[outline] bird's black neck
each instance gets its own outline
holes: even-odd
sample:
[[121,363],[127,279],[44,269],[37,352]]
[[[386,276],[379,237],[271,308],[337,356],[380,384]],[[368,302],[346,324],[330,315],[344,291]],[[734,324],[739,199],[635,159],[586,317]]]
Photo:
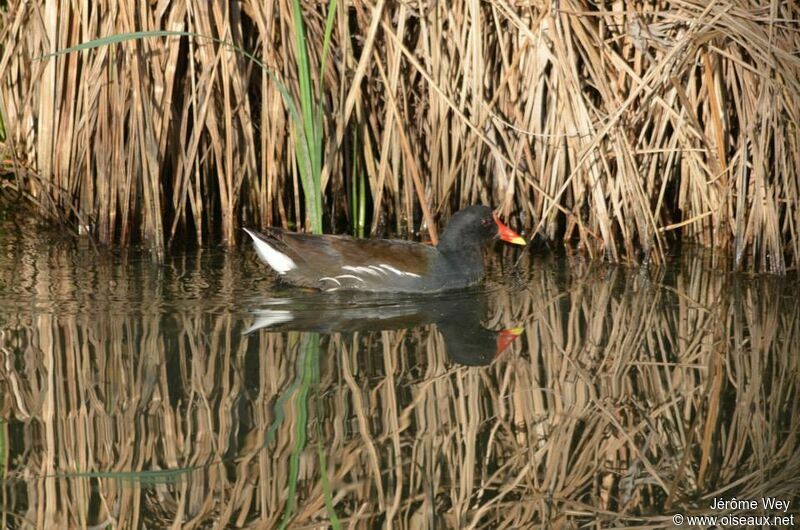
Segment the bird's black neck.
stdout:
[[460,237],[460,233],[448,226],[441,235],[437,246],[438,250],[443,253],[462,252],[472,247],[480,253],[480,244],[463,237]]
[[483,276],[484,270],[482,246],[473,242],[463,243],[459,246],[455,247],[448,245],[443,246],[440,241],[438,248],[443,259],[443,264],[447,268],[449,277],[456,282],[468,284],[478,280]]

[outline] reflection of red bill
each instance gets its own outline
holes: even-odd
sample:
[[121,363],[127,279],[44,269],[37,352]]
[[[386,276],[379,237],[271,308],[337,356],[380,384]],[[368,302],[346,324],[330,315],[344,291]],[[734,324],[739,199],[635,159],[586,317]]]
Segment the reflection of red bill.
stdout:
[[495,355],[498,355],[504,350],[519,336],[523,333],[524,329],[525,328],[519,327],[499,331],[496,341],[496,350]]

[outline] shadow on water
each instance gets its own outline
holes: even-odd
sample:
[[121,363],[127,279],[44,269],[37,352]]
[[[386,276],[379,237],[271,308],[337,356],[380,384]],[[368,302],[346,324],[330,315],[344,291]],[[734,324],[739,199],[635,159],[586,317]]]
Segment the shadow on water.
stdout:
[[487,365],[506,349],[521,332],[522,328],[512,328],[495,331],[484,328],[482,322],[488,311],[487,293],[481,289],[467,290],[430,296],[415,296],[331,293],[305,292],[292,289],[286,292],[287,296],[266,299],[252,313],[254,321],[244,333],[260,331],[303,331],[327,334],[340,333],[348,334],[408,329],[434,324],[442,337],[446,354],[452,362],[467,366]]
[[[1,515],[5,527],[168,526],[253,526],[261,528],[391,527],[406,528],[513,528],[578,524],[672,526],[671,513],[706,513],[713,498],[759,499],[766,496],[793,501],[788,513],[797,513],[800,488],[800,369],[800,293],[795,282],[773,278],[740,278],[715,272],[703,258],[684,256],[666,270],[643,271],[551,258],[524,258],[519,281],[508,282],[495,275],[484,289],[429,299],[322,299],[315,293],[276,289],[252,254],[211,250],[176,254],[157,266],[143,253],[95,254],[90,247],[41,235],[24,225],[0,228],[0,402],[3,412],[0,425]],[[501,331],[519,327],[525,332],[505,345]]]

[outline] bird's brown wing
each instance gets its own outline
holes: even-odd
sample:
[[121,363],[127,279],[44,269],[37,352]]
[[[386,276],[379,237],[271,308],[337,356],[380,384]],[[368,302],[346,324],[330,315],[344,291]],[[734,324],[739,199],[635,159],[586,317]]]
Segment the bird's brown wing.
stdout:
[[312,235],[286,232],[273,228],[268,234],[279,243],[280,250],[290,256],[298,266],[286,274],[287,280],[294,284],[328,289],[338,288],[369,289],[381,290],[389,284],[399,289],[422,281],[429,272],[429,267],[438,253],[434,247],[418,243],[399,240],[383,240],[355,239],[348,236],[332,235]]

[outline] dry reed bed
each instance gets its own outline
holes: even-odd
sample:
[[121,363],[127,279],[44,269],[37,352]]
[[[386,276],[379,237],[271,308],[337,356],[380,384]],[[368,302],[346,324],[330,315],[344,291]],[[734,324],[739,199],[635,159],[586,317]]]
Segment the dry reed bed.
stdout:
[[[111,522],[118,528],[215,525],[275,528],[284,520],[294,453],[297,459],[295,505],[287,521],[292,529],[328,527],[323,477],[327,478],[339,523],[365,529],[385,524],[401,528],[520,528],[574,522],[666,527],[668,510],[705,509],[712,496],[797,498],[800,457],[797,345],[800,341],[798,294],[771,280],[739,282],[711,271],[710,263],[687,260],[677,272],[654,275],[576,262],[567,270],[538,262],[517,294],[501,288],[492,294],[486,323],[495,329],[523,324],[526,333],[492,365],[484,368],[462,368],[447,361],[440,335],[429,328],[325,337],[317,365],[304,368],[304,335],[290,333],[241,335],[247,321],[236,286],[246,283],[252,264],[229,254],[215,269],[201,256],[169,260],[160,280],[143,264],[101,258],[89,266],[67,247],[37,253],[9,243],[15,258],[0,280],[40,293],[33,308],[2,318],[0,381],[7,452],[2,494],[3,526],[76,527]],[[319,369],[318,383],[302,389],[309,370]],[[145,473],[157,469],[184,471],[160,477]],[[212,297],[190,290],[200,285],[219,295]]]
[[[664,259],[666,247],[681,238],[721,250],[729,266],[782,273],[797,268],[800,245],[798,113],[800,109],[800,34],[792,2],[669,1],[589,3],[583,1],[376,3],[342,1],[334,23],[332,57],[321,81],[326,105],[323,185],[330,230],[343,230],[354,221],[348,198],[359,170],[367,176],[372,234],[434,230],[420,219],[421,204],[445,220],[454,209],[475,202],[490,203],[517,217],[519,225],[548,239],[569,241],[593,256],[614,260]],[[18,177],[1,183],[34,201],[43,215],[61,216],[106,243],[126,243],[140,235],[158,249],[177,234],[203,240],[218,236],[231,244],[240,224],[304,226],[304,216],[285,104],[269,75],[223,44],[206,39],[152,38],[41,61],[35,58],[95,38],[136,31],[180,30],[230,41],[260,57],[293,92],[297,90],[291,2],[171,3],[11,1],[1,20],[3,49],[0,65],[0,102],[8,130],[7,145]],[[313,62],[322,48],[324,4],[303,2]]]

